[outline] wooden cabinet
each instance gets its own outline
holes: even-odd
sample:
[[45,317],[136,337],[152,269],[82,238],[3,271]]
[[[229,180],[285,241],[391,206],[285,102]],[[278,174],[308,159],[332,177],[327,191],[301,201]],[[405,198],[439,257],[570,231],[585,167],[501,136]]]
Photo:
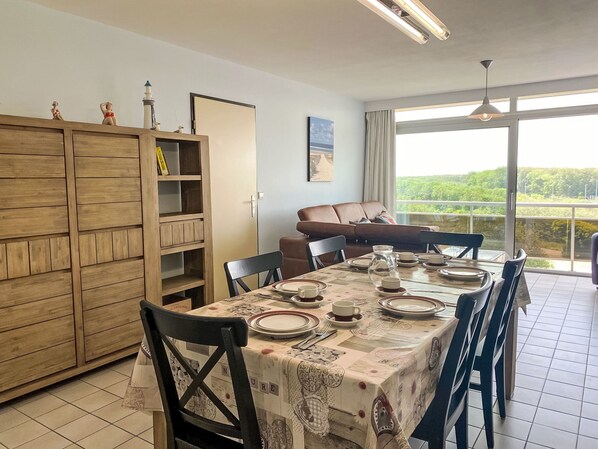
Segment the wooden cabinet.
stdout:
[[[208,159],[207,138],[138,129],[6,116],[0,116],[0,342],[0,402],[7,400],[136,352],[143,334],[139,316],[139,301],[144,298],[159,305],[180,300],[179,309],[189,303],[188,297],[197,305],[212,301],[211,274],[205,259],[211,257]],[[170,177],[157,177],[155,145],[163,146],[173,170]]]

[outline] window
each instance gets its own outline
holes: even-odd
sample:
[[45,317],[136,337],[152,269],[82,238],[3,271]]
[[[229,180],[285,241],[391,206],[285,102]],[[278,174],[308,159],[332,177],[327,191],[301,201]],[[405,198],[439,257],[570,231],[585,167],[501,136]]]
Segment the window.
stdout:
[[[475,102],[473,103],[468,103],[448,105],[442,105],[430,107],[411,109],[399,109],[395,111],[395,121],[400,122],[430,119],[456,117],[466,117],[482,102]],[[504,113],[509,112],[509,100],[491,100],[491,103]]]

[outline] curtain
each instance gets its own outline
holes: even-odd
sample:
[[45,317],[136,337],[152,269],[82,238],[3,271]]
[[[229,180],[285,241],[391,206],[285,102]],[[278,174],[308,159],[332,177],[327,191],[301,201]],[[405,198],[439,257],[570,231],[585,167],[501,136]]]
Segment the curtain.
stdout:
[[364,201],[379,201],[385,205],[394,218],[395,213],[396,191],[395,143],[396,139],[396,127],[394,110],[366,112],[366,139],[364,185]]

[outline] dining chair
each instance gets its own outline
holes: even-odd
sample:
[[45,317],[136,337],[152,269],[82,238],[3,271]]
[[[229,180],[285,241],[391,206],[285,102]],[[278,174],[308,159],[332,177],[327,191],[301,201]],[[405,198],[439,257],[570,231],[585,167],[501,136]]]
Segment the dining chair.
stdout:
[[[262,443],[250,386],[241,348],[248,344],[248,325],[242,317],[205,317],[173,312],[142,300],[140,313],[151,355],[165,414],[168,449],[210,449],[237,448],[262,449]],[[219,362],[225,354],[234,395],[232,400],[236,405],[236,413],[223,403],[205,380],[214,367],[220,367]],[[190,344],[216,347],[207,361],[197,370],[192,367],[190,362],[175,346],[173,339]],[[211,403],[224,417],[228,423],[201,416],[188,405],[199,403],[202,398]],[[230,438],[242,439],[242,443],[235,441]],[[172,370],[178,364],[176,375]]]
[[239,295],[239,286],[246,292],[250,292],[251,288],[244,282],[242,278],[252,275],[267,272],[263,282],[259,284],[259,288],[269,285],[282,279],[281,269],[283,261],[283,254],[279,251],[273,252],[228,262],[224,263],[224,267],[229,291],[231,297]]
[[487,445],[490,449],[494,447],[492,409],[493,371],[495,375],[497,395],[500,416],[505,419],[506,415],[504,345],[511,315],[514,306],[517,288],[528,255],[521,248],[515,258],[506,262],[503,269],[502,276],[504,280],[490,318],[486,335],[479,343],[476,353],[473,370],[480,372],[480,383],[470,382],[470,388],[481,392]]
[[488,272],[482,280],[482,285],[478,290],[462,294],[458,298],[455,315],[458,320],[437,385],[435,397],[411,436],[428,442],[428,449],[444,449],[446,445],[446,439],[452,428],[455,426],[457,449],[468,449],[468,395],[470,379],[475,353],[476,344],[479,337],[490,294],[494,284]]
[[344,251],[346,244],[346,238],[342,235],[327,238],[311,242],[307,244],[307,254],[310,271],[315,271],[326,266],[322,261],[319,256],[331,253],[334,253],[333,263],[339,263],[346,260]]
[[427,231],[420,231],[420,243],[428,245],[428,251],[432,251],[442,255],[442,252],[438,245],[451,245],[465,248],[455,257],[462,258],[471,251],[472,253],[472,259],[476,260],[478,259],[479,249],[482,245],[484,238],[483,234],[445,232]]

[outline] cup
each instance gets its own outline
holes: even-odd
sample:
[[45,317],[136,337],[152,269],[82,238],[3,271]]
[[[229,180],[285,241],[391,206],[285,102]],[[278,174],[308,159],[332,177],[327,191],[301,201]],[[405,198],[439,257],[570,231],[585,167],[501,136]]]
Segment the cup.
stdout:
[[299,299],[303,302],[314,302],[318,295],[319,291],[317,286],[311,285],[302,285],[298,287],[298,293]]
[[394,293],[399,291],[399,290],[401,286],[401,281],[399,278],[393,277],[386,277],[381,279],[381,286],[384,292]]
[[360,307],[355,307],[353,301],[345,300],[340,300],[342,301],[337,301],[332,304],[332,312],[334,316],[337,321],[351,321],[354,317],[360,313]]
[[398,254],[400,262],[412,262],[416,260],[416,257],[414,253],[412,252],[399,252]]
[[441,265],[445,263],[444,256],[441,254],[430,254],[428,258],[428,263],[432,265]]

